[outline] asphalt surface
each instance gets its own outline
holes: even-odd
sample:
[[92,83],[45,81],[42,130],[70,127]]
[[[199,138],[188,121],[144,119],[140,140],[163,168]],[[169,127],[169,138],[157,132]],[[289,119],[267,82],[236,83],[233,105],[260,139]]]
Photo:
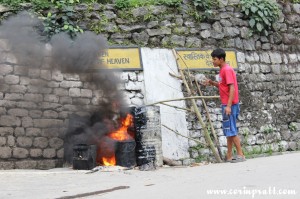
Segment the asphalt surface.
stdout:
[[20,198],[24,199],[69,198],[80,198],[119,199],[123,198],[134,199],[189,199],[212,198],[270,198],[274,199],[281,198],[287,199],[294,198],[300,199],[300,152],[295,152],[282,155],[251,159],[240,163],[227,163],[203,165],[191,167],[179,167],[160,168],[154,171],[125,170],[111,169],[111,171],[100,171],[93,173],[87,174],[87,171],[76,171],[69,168],[64,168],[48,170],[44,171],[40,170],[4,170],[0,171],[0,199]]

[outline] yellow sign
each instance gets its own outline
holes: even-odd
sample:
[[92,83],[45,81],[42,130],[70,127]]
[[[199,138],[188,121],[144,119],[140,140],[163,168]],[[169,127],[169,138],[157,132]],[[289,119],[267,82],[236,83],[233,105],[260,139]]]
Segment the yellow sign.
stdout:
[[[206,50],[208,51],[200,50],[180,50],[176,49],[178,67],[181,69],[188,69],[186,68],[193,69],[214,69],[215,67],[213,66],[211,54],[212,50]],[[238,66],[235,51],[225,50],[226,54],[226,63],[228,64],[235,69],[238,69]]]
[[119,69],[138,70],[142,70],[141,58],[140,53],[140,49],[138,48],[109,48],[100,58],[100,62],[105,65],[108,69]]

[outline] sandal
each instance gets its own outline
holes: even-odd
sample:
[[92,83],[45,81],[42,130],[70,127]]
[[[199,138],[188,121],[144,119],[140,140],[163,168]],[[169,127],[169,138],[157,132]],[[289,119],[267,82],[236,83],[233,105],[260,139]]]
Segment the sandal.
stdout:
[[230,161],[232,162],[230,163],[236,163],[246,161],[246,158],[243,156],[238,155]]
[[227,159],[226,158],[225,163],[233,162],[232,161],[233,159],[234,161],[235,157],[231,157],[233,158]]

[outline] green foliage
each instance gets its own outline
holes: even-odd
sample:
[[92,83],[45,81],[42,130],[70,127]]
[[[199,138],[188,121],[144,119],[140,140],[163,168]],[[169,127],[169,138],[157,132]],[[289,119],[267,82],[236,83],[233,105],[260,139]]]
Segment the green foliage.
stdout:
[[291,131],[297,131],[297,127],[295,123],[291,122],[288,127]]
[[[97,34],[99,34],[105,32],[105,28],[108,24],[109,22],[105,15],[101,15],[101,20],[96,21],[92,22],[90,26],[90,30],[96,33]],[[116,29],[115,33],[117,31]]]
[[292,3],[300,3],[300,0],[292,0]]
[[70,35],[71,38],[74,38],[79,32],[83,32],[83,30],[76,25],[73,19],[75,15],[74,5],[80,1],[78,0],[51,0],[57,12],[53,13],[49,11],[46,18],[44,18],[44,22],[43,23],[45,28],[44,30],[47,34],[50,37],[55,34],[62,32],[65,32]]
[[182,1],[183,0],[116,0],[115,3],[117,8],[122,9],[130,8],[134,8],[143,6],[154,5],[161,5],[172,6],[176,7],[180,5]]
[[20,8],[22,3],[31,3],[34,10],[36,11],[50,8],[52,4],[50,1],[46,0],[0,0],[0,4],[2,4],[10,7],[14,9],[18,9]]
[[217,2],[219,1],[207,0],[193,0],[193,3],[196,8],[201,11],[201,15],[198,14],[197,16],[195,13],[196,20],[200,20],[199,19],[203,20],[207,19],[212,16],[213,12],[212,11],[213,7],[217,6]]
[[212,8],[216,3],[214,3],[218,1],[206,0],[193,0],[193,4],[198,8],[202,10],[211,10]]
[[278,5],[274,2],[269,0],[241,0],[241,2],[242,12],[249,18],[249,22],[250,26],[254,32],[263,33],[268,36],[268,30],[272,29],[272,24],[276,22],[279,17],[279,9]]
[[262,132],[266,134],[269,134],[274,132],[274,128],[270,125],[267,125],[262,127]]

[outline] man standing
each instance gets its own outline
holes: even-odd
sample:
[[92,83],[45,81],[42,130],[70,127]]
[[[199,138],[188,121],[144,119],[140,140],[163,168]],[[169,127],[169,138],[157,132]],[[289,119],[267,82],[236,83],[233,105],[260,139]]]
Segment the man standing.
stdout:
[[[218,82],[208,79],[205,83],[206,85],[210,85],[218,87],[220,95],[222,106],[222,111],[223,121],[222,126],[224,134],[227,139],[227,161],[234,162],[238,162],[245,161],[245,157],[242,150],[239,137],[237,135],[238,132],[236,124],[237,118],[240,110],[239,107],[238,84],[237,83],[236,75],[232,67],[225,63],[226,54],[223,49],[215,49],[211,54],[213,62],[214,67],[220,67]],[[237,150],[237,156],[235,157],[232,156],[232,149],[233,143]]]

